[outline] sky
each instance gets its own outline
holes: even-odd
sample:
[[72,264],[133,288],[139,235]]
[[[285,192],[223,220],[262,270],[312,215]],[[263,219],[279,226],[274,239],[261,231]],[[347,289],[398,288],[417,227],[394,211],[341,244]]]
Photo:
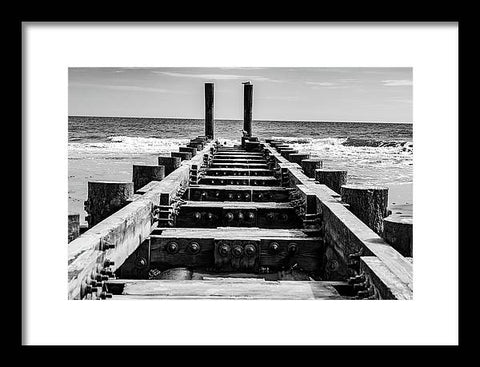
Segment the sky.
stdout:
[[253,120],[347,121],[413,122],[413,68],[308,68],[304,67],[288,68],[257,68],[253,67],[203,68],[90,68],[68,68],[69,116],[153,117],[162,118],[204,118],[204,83],[212,81],[215,85],[215,119],[243,119],[243,81],[251,81],[254,90]]

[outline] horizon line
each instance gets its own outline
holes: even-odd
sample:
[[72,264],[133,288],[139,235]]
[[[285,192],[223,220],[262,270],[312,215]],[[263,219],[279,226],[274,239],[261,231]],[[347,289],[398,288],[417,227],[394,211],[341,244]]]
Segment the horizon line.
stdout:
[[[267,119],[253,119],[253,121],[266,122],[319,122],[323,123],[332,122],[360,123],[375,123],[408,124],[413,124],[413,122],[403,121],[392,121],[364,120],[331,120],[333,119],[325,120],[296,120],[288,119],[290,120]],[[68,117],[87,117],[110,118],[120,118],[143,119],[166,119],[175,120],[183,119],[190,120],[205,120],[204,118],[182,117],[159,117],[137,116],[110,116],[88,115],[68,115]],[[243,119],[225,118],[214,118],[214,120],[237,121],[243,121]]]

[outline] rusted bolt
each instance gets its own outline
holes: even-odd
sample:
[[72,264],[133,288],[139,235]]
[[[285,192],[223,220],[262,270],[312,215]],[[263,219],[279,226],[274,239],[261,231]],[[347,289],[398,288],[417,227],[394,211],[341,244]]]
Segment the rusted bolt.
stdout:
[[230,251],[230,246],[226,244],[223,244],[219,246],[218,249],[219,254],[224,257],[228,256],[228,255]]
[[200,249],[200,245],[196,242],[191,242],[188,247],[190,253],[195,254],[199,253],[201,248]]
[[353,285],[353,289],[356,290],[365,290],[366,286],[367,286],[366,282],[361,282],[363,283],[358,283]]
[[288,246],[288,252],[291,254],[295,254],[298,250],[297,244],[295,243],[290,243]]
[[107,259],[106,261],[105,259],[104,266],[105,267],[113,266],[115,263],[115,262],[109,259]]
[[245,252],[246,256],[251,257],[255,255],[256,251],[255,245],[249,244],[245,246]]
[[88,284],[85,289],[85,291],[87,294],[90,293],[96,293],[98,290],[99,289],[95,286],[91,286],[93,285]]
[[279,244],[276,242],[271,242],[269,248],[271,253],[275,254],[278,253],[278,252],[280,248]]
[[200,212],[194,212],[193,215],[194,220],[196,221],[200,220],[202,216]]
[[105,291],[103,291],[102,293],[101,291],[100,297],[101,299],[112,298],[112,293],[109,293]]
[[225,217],[228,222],[232,221],[234,218],[234,217],[233,213],[229,212],[225,214]]
[[236,245],[238,246],[236,246],[232,249],[232,253],[235,257],[239,257],[243,254],[243,250],[242,246]]
[[104,269],[102,271],[101,269],[101,274],[106,276],[109,277],[114,277],[114,272],[110,270]]
[[115,244],[107,242],[108,241],[102,241],[102,247],[101,245],[102,250],[105,250],[103,251],[110,249],[115,248]]
[[361,283],[365,281],[365,276],[362,274],[355,276],[348,279],[348,283],[352,285],[352,284],[356,284]]
[[171,254],[178,252],[179,247],[177,243],[175,242],[171,242],[166,245],[166,251]]
[[147,266],[147,261],[144,257],[140,257],[135,260],[135,266],[138,268],[143,268]]

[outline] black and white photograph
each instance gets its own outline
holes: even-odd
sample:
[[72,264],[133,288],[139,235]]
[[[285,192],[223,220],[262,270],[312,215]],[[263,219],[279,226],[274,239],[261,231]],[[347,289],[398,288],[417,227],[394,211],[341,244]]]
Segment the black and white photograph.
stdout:
[[22,343],[26,345],[273,346],[455,345],[459,344],[458,95],[458,23],[226,22],[23,22],[22,31],[23,206],[22,211]]
[[69,68],[69,115],[68,122],[69,196],[68,299],[105,300],[173,298],[240,299],[263,299],[408,300],[413,298],[412,215],[413,159],[412,68],[254,68],[250,67],[198,68],[107,68]]

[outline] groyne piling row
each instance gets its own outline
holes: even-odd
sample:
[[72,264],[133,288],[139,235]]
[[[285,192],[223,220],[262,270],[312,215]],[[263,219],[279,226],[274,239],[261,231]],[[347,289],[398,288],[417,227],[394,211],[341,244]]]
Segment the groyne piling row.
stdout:
[[[214,101],[214,83],[205,83],[205,135],[198,136],[169,156],[158,156],[158,166],[134,166],[131,183],[89,182],[89,194],[86,206],[89,217],[89,229],[69,243],[68,294],[69,299],[102,299],[109,300],[174,298],[287,299],[411,299],[413,294],[412,275],[412,262],[383,240],[381,234],[388,231],[390,240],[400,242],[392,233],[400,233],[384,223],[388,190],[347,185],[347,172],[323,168],[323,160],[290,147],[282,141],[271,139],[261,140],[252,133],[253,85],[247,81],[244,85],[244,125],[239,145],[225,146],[215,140]],[[78,234],[73,227],[76,219],[72,217],[68,240]]]

